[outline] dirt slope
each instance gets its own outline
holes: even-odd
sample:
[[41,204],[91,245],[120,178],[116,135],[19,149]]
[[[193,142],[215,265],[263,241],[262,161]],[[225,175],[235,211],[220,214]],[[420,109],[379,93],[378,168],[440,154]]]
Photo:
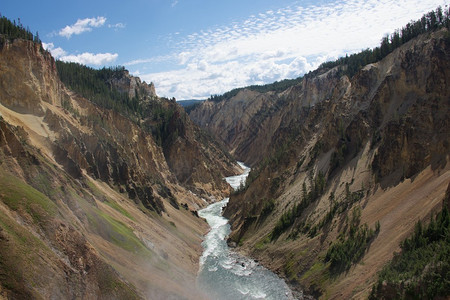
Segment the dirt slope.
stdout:
[[[0,55],[0,291],[0,297],[23,299],[73,298],[94,299],[165,299],[169,298],[200,299],[205,297],[195,287],[202,237],[207,229],[207,224],[194,213],[212,200],[207,195],[219,197],[230,189],[221,179],[235,171],[236,166],[225,155],[218,159],[217,152],[202,141],[197,140],[194,125],[189,125],[177,143],[194,143],[192,156],[203,157],[207,152],[209,164],[189,182],[181,182],[175,169],[170,166],[163,148],[153,140],[153,136],[132,120],[112,110],[104,109],[66,88],[59,79],[53,58],[33,42],[16,39],[12,42],[3,40]],[[201,174],[213,179],[208,186],[198,180]],[[155,98],[158,102],[172,104],[167,100]],[[147,90],[151,95],[155,91],[150,86]]]
[[[193,119],[219,137],[238,157],[254,167],[246,187],[232,197],[224,213],[231,219],[232,231],[231,240],[240,245],[237,249],[256,258],[289,280],[292,286],[305,289],[306,293],[325,298],[359,298],[367,296],[375,275],[399,248],[399,242],[413,230],[415,222],[429,218],[431,212],[439,210],[449,181],[450,139],[449,123],[450,75],[450,47],[447,28],[422,35],[396,49],[382,60],[366,66],[351,78],[344,74],[345,66],[318,70],[308,75],[299,83],[282,92],[259,93],[247,90],[242,91],[232,98],[216,103],[207,101],[190,113]],[[380,223],[380,232],[372,237],[361,259],[344,272],[332,271],[326,256],[328,249],[337,242],[338,238],[350,235],[351,219],[361,213],[356,222],[358,230],[375,230],[376,222]]]

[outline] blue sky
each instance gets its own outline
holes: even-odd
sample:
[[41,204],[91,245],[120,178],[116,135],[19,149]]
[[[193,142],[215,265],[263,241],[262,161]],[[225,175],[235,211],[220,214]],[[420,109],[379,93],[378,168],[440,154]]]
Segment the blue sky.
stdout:
[[322,62],[378,45],[382,37],[440,5],[445,8],[446,0],[326,0],[313,1],[225,0],[221,1],[191,0],[69,1],[32,1],[2,0],[0,4],[0,13],[11,19],[18,19],[33,32],[37,31],[44,44],[56,58],[67,61],[74,61],[98,68],[105,66],[123,65],[133,74],[148,82],[154,82],[158,96],[175,97],[179,99],[201,99],[213,94],[220,94],[237,87],[268,83],[287,78],[295,78],[317,67]]

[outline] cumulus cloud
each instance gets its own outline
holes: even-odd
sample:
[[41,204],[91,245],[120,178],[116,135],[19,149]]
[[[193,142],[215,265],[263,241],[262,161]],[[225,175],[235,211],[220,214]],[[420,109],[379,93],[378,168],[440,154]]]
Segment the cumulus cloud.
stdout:
[[61,57],[66,55],[66,51],[65,51],[60,47],[55,47],[53,43],[42,43],[44,48],[45,49],[49,51],[52,55],[53,57],[58,59]]
[[256,84],[263,84],[287,78],[297,77],[299,73],[304,73],[313,68],[304,57],[299,57],[289,62],[281,63],[276,61],[276,59],[269,59],[258,61],[254,63],[243,63],[236,61],[229,61],[225,63],[215,64],[209,64],[203,60],[191,63],[184,68],[178,70],[147,74],[140,74],[141,78],[148,82],[153,82],[157,85],[158,94],[162,96],[174,96],[178,99],[205,98],[213,94],[222,93],[234,88]]
[[105,65],[114,62],[118,57],[118,53],[99,53],[95,54],[93,53],[85,52],[85,53],[74,55],[66,55],[59,58],[60,60],[68,62],[74,62],[87,65],[98,65],[96,66]]
[[68,25],[59,31],[58,34],[69,39],[72,35],[76,35],[80,34],[84,32],[87,32],[92,30],[92,28],[100,27],[104,25],[106,21],[106,17],[100,17],[100,16],[96,18],[92,18],[78,19],[76,23],[72,25]]
[[141,74],[144,80],[154,82],[160,95],[170,97],[174,96],[179,99],[204,98],[211,94],[222,93],[233,88],[256,84],[263,84],[287,78],[294,78],[316,68],[324,61],[335,59],[340,56],[379,45],[381,39],[386,33],[390,33],[412,20],[419,18],[426,12],[435,8],[439,5],[445,6],[445,1],[439,0],[336,0],[319,5],[303,6],[297,3],[277,10],[272,10],[253,15],[244,20],[224,26],[192,33],[177,43],[179,47],[166,57],[168,62],[178,63],[178,70],[146,74]]
[[64,61],[69,62],[76,62],[81,64],[90,65],[94,65],[99,66],[108,64],[114,62],[118,57],[117,53],[111,54],[113,53],[98,53],[96,54],[87,52],[80,54],[67,54],[66,51],[59,47],[55,47],[53,43],[43,43],[43,47],[51,53],[54,58]]

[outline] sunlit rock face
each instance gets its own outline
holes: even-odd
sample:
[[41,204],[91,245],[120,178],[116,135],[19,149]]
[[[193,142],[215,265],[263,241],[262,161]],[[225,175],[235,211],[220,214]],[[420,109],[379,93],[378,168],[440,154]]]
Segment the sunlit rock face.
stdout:
[[[17,39],[11,42],[2,39],[0,45],[0,269],[1,277],[0,296],[15,298],[152,299],[181,298],[200,299],[205,297],[196,289],[196,277],[201,249],[201,237],[207,229],[206,223],[197,216],[196,211],[205,206],[210,199],[206,195],[221,197],[227,194],[230,188],[222,179],[240,169],[214,142],[190,122],[184,111],[173,102],[156,96],[153,84],[147,84],[123,71],[122,77],[111,78],[109,84],[130,97],[138,95],[144,109],[150,111],[153,105],[173,113],[167,125],[142,117],[140,121],[110,109],[105,109],[69,89],[60,81],[54,60],[38,43]],[[157,141],[146,121],[158,128],[183,129],[176,138]],[[184,168],[191,168],[192,177],[185,176]],[[190,150],[176,154],[177,147]]]
[[[231,239],[243,252],[251,255],[297,284],[306,288],[306,293],[338,298],[367,297],[376,273],[391,257],[418,219],[426,219],[430,212],[440,209],[450,176],[449,165],[450,142],[449,138],[450,60],[448,30],[444,29],[420,36],[404,44],[380,61],[365,66],[350,78],[344,74],[346,66],[318,70],[308,74],[296,84],[282,91],[262,93],[244,89],[232,97],[219,102],[205,101],[190,113],[193,120],[218,138],[239,159],[250,165],[254,171],[249,176],[250,182],[239,193],[232,195],[224,213],[232,226]],[[373,228],[378,220],[382,229],[362,258],[363,263],[357,264],[346,274],[333,281],[327,279],[327,266],[324,258],[328,249],[345,229],[353,209],[361,210],[361,223]],[[280,235],[272,239],[277,224]]]
[[121,76],[110,78],[108,81],[111,85],[118,89],[120,92],[127,93],[130,99],[137,97],[142,97],[145,99],[149,99],[153,98],[157,96],[154,84],[152,83],[141,82],[141,80],[139,77],[131,76],[127,70],[123,70],[120,75]]

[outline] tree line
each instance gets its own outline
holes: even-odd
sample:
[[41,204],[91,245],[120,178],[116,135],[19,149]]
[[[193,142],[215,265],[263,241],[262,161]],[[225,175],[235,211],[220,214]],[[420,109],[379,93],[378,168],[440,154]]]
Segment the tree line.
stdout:
[[378,279],[372,289],[369,299],[446,299],[450,291],[450,230],[449,195],[447,191],[446,201],[444,199],[443,208],[435,217],[432,216],[430,221],[425,227],[420,219],[416,224],[414,231],[411,236],[400,243],[401,252],[395,253],[393,258],[382,270],[378,275]]
[[380,223],[377,221],[375,225],[375,230],[371,228],[370,229],[366,223],[360,225],[361,215],[361,209],[358,205],[352,211],[350,218],[348,218],[343,230],[338,237],[328,249],[325,257],[325,261],[330,263],[330,271],[336,274],[349,270],[352,265],[356,263],[365,255],[366,251],[379,232],[380,230]]
[[134,115],[140,116],[142,110],[137,96],[130,98],[127,92],[121,92],[112,85],[107,82],[113,78],[120,78],[124,76],[125,68],[122,66],[103,68],[98,70],[78,63],[70,62],[56,61],[56,65],[59,76],[62,82],[69,88],[103,108],[112,109],[127,116]]
[[[140,104],[137,97],[130,98],[127,93],[120,92],[107,82],[113,78],[121,78],[126,70],[123,66],[104,68],[97,70],[81,64],[70,62],[56,61],[56,65],[59,76],[62,82],[68,87],[82,96],[102,107],[115,110],[128,116],[140,114],[141,110]],[[28,27],[24,27],[19,19],[11,21],[6,17],[0,15],[0,35],[11,41],[18,39],[25,39],[40,44],[42,49],[42,44],[37,31],[34,35]]]
[[401,29],[397,29],[391,35],[387,35],[382,38],[380,46],[370,49],[363,50],[360,52],[349,56],[347,55],[336,60],[323,63],[319,68],[330,69],[339,66],[347,66],[345,70],[342,70],[343,74],[352,77],[363,67],[368,64],[376,62],[384,58],[394,50],[407,42],[420,35],[428,32],[432,32],[441,28],[450,28],[450,7],[446,7],[445,11],[439,6],[435,11],[431,11],[423,15],[421,19],[409,22],[408,24]]
[[241,88],[237,88],[227,92],[221,95],[216,94],[211,96],[206,100],[216,102],[220,102],[226,99],[229,99],[237,95],[241,91],[245,89],[255,91],[261,93],[265,93],[271,91],[275,92],[279,92],[283,91],[292,86],[297,84],[302,81],[303,77],[299,77],[295,79],[285,79],[280,81],[276,81],[272,83],[263,85],[253,85]]
[[40,40],[38,32],[34,35],[27,26],[27,29],[21,24],[20,17],[17,22],[15,20],[11,21],[6,17],[0,15],[0,35],[5,36],[8,40],[12,41],[17,38],[28,40],[41,44],[41,40]]
[[[397,48],[414,38],[424,33],[432,32],[444,27],[450,29],[450,7],[443,9],[440,5],[436,10],[426,13],[418,20],[410,22],[401,29],[397,29],[391,35],[387,35],[383,37],[379,46],[372,49],[365,49],[360,52],[340,58],[334,61],[329,61],[321,64],[317,70],[330,69],[339,66],[347,66],[340,69],[340,75],[346,75],[350,77],[354,76],[361,68],[368,64],[377,62],[385,57]],[[234,97],[240,90],[247,89],[263,93],[270,91],[280,92],[301,82],[305,78],[301,76],[295,79],[287,79],[264,85],[253,85],[242,88],[234,89],[221,95],[210,95],[209,101],[219,102]],[[307,77],[316,74],[316,72],[312,72],[304,76]]]

